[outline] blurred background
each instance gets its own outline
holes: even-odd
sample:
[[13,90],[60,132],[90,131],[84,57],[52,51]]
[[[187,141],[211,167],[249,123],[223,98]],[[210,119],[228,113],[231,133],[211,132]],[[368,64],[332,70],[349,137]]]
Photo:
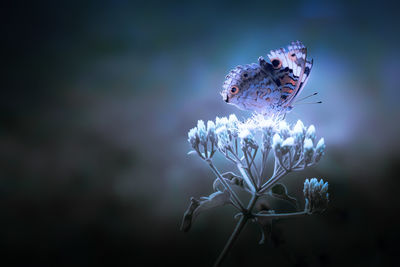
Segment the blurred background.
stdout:
[[[387,1],[229,1],[209,2],[99,1],[34,2],[15,1],[2,5],[2,96],[0,100],[0,249],[2,266],[163,266],[173,264],[177,266],[211,266],[234,228],[233,208],[225,207],[201,214],[188,234],[179,231],[182,216],[192,195],[197,198],[212,193],[213,174],[198,157],[188,155],[187,131],[200,119],[209,120],[235,113],[243,120],[250,115],[225,104],[219,94],[225,75],[236,65],[256,62],[258,57],[293,40],[302,40],[315,63],[303,96],[319,91],[311,101],[323,101],[318,105],[299,105],[287,117],[293,123],[299,118],[307,125],[314,124],[320,137],[325,137],[327,153],[318,166],[284,178],[290,193],[301,198],[304,178],[319,177],[329,181],[331,201],[329,209],[322,215],[276,222],[273,227],[273,239],[269,244],[258,246],[260,234],[256,225],[247,225],[224,266],[345,266],[392,266],[397,264],[400,235],[398,213],[400,208],[398,167],[400,163],[399,77],[400,41],[398,5]],[[217,164],[223,172],[233,167],[217,156]]]

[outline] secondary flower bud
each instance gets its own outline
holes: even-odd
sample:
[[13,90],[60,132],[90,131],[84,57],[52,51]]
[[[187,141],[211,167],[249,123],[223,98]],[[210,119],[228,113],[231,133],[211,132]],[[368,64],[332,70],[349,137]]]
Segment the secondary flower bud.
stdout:
[[197,127],[195,127],[191,129],[190,130],[188,133],[188,141],[194,149],[197,149],[197,147],[200,141],[199,138],[198,134]]
[[215,131],[215,125],[213,121],[208,121],[207,124],[207,137],[210,142],[215,145],[217,141],[217,137]]
[[226,149],[230,147],[230,143],[229,134],[227,128],[224,126],[221,127],[216,130],[216,132],[218,141],[217,144],[220,150],[225,151],[226,151]]
[[241,139],[241,143],[242,149],[246,149],[247,150],[249,148],[254,149],[258,148],[258,145],[254,137],[248,129],[245,128],[240,131],[239,136]]
[[316,131],[314,125],[310,125],[307,130],[305,136],[307,138],[312,139],[310,140],[314,141],[316,137]]
[[280,121],[279,124],[278,129],[279,127],[280,136],[281,134],[282,138],[288,138],[290,135],[290,130],[288,124],[287,125],[286,121]]
[[321,138],[318,142],[316,146],[315,157],[315,162],[318,162],[324,154],[325,150],[326,147],[324,142],[324,138]]
[[328,183],[323,181],[322,178],[319,183],[316,178],[309,179],[311,180],[306,179],[304,183],[304,187],[303,191],[306,201],[306,209],[309,213],[320,212],[326,209],[327,205],[329,201],[329,194],[327,193],[328,189]]
[[290,151],[290,150],[294,145],[295,144],[294,139],[293,137],[288,137],[290,138],[285,139],[282,144],[282,154],[284,155]]
[[292,133],[297,142],[302,142],[304,138],[305,130],[304,124],[300,121],[302,120],[298,120],[296,124],[293,129],[293,133]]
[[312,140],[307,138],[306,138],[304,142],[304,160],[306,164],[307,164],[311,163],[314,153],[314,149]]
[[216,129],[217,129],[223,126],[227,126],[228,122],[229,122],[227,118],[225,117],[220,117],[222,118],[216,117]]
[[237,138],[238,136],[239,128],[238,130],[239,125],[239,121],[236,116],[237,115],[232,114],[229,116],[228,123],[228,127],[230,134],[231,132],[232,138]]
[[207,143],[207,134],[206,127],[203,120],[198,120],[197,129],[200,142],[202,145],[206,145]]

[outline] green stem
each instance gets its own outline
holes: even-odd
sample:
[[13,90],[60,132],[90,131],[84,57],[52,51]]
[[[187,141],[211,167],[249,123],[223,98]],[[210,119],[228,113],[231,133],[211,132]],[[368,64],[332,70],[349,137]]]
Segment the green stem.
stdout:
[[290,218],[304,216],[310,214],[306,211],[303,211],[299,212],[288,213],[272,214],[254,214],[254,217],[261,217],[271,219],[279,219]]
[[221,265],[223,261],[226,257],[233,246],[234,243],[237,239],[241,231],[242,231],[248,220],[251,216],[251,212],[258,198],[257,194],[254,193],[248,205],[247,211],[246,212],[240,219],[235,228],[235,229],[230,237],[223,250],[216,261],[213,267],[217,267]]
[[210,159],[206,159],[206,161],[209,165],[212,170],[223,185],[230,193],[232,198],[240,208],[242,211],[245,210],[244,206],[235,192],[227,182],[225,181],[223,177],[215,167],[211,160]]

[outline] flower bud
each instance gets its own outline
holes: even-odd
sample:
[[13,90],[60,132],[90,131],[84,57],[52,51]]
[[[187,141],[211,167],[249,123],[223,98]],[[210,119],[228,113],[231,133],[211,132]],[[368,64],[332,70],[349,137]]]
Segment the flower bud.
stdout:
[[275,128],[275,123],[270,119],[266,120],[264,119],[260,121],[259,128],[261,129],[262,133],[263,149],[265,150],[270,148],[272,144],[272,135],[274,132]]
[[251,133],[247,128],[242,128],[239,134],[239,136],[241,139],[242,150],[243,149],[247,149],[246,150],[249,148],[254,149],[258,148],[258,145],[254,137]]
[[303,143],[305,132],[305,128],[301,120],[298,120],[296,124],[293,129],[293,131],[292,133],[294,138],[296,139],[296,143],[301,144],[302,141]]
[[283,139],[284,138],[288,138],[290,135],[290,130],[288,124],[287,125],[286,121],[280,121],[279,124],[278,129],[279,127],[279,132]]
[[304,151],[304,160],[306,164],[307,164],[311,163],[314,153],[314,149],[312,140],[307,138],[304,141],[304,147],[303,145]]
[[198,134],[197,127],[195,127],[191,129],[188,133],[188,141],[194,149],[197,149],[197,147],[200,141],[199,138]]
[[216,131],[218,141],[217,144],[220,150],[224,151],[228,148],[230,147],[230,143],[229,134],[227,129],[226,126],[219,127]]
[[294,142],[294,138],[292,137],[288,137],[290,138],[285,139],[282,144],[282,154],[284,155],[289,152],[292,147],[293,147],[295,143]]
[[233,138],[237,138],[239,130],[238,129],[239,125],[239,121],[234,113],[229,116],[228,123],[228,128]]
[[200,142],[202,145],[206,145],[207,143],[207,133],[205,125],[203,120],[198,120],[197,129]]
[[309,179],[311,180],[306,179],[304,183],[304,187],[303,191],[306,201],[306,209],[309,213],[320,212],[326,209],[327,205],[329,201],[329,194],[327,193],[328,189],[328,182],[324,183],[322,179],[318,182],[319,181],[315,178]]
[[318,142],[316,146],[315,155],[315,162],[319,162],[319,161],[323,155],[324,155],[326,146],[324,142],[324,138],[321,138]]
[[314,143],[314,141],[316,137],[316,131],[314,125],[310,125],[307,130],[305,136],[305,137],[311,139]]
[[228,120],[226,117],[220,117],[222,118],[216,117],[216,129],[221,128],[219,127],[225,126],[227,125],[229,121]]
[[215,131],[215,126],[214,122],[209,120],[207,123],[207,135],[208,141],[209,139],[212,144],[216,144],[217,140],[217,137]]
[[274,150],[275,156],[277,156],[279,159],[282,155],[281,147],[282,145],[282,139],[279,134],[275,134],[273,137],[272,146]]

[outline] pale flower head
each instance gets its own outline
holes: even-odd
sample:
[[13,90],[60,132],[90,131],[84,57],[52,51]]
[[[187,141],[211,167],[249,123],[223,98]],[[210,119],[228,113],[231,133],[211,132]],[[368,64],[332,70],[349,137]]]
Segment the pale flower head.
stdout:
[[304,151],[304,160],[306,164],[307,164],[311,163],[314,153],[314,149],[312,140],[308,138],[307,137],[304,141],[304,147],[303,145]]
[[197,129],[200,142],[202,145],[206,145],[207,141],[207,132],[206,127],[203,120],[198,120]]
[[291,135],[289,127],[287,123],[285,123],[287,122],[283,120],[279,122],[278,126],[279,132],[282,137],[286,139],[287,138]]
[[319,181],[315,178],[309,179],[311,180],[306,179],[304,183],[304,187],[303,191],[306,201],[306,209],[308,213],[323,212],[321,211],[325,210],[329,201],[328,184],[328,182],[324,182],[322,179],[318,182]]
[[326,146],[324,142],[324,138],[321,138],[318,142],[316,146],[315,153],[315,162],[319,162],[319,161],[324,154],[325,154],[325,150]]
[[296,142],[302,142],[304,139],[305,133],[305,129],[304,125],[301,120],[298,120],[294,127],[293,128],[292,134],[296,140]]
[[227,126],[220,126],[216,131],[218,141],[217,144],[219,149],[223,151],[226,151],[230,146],[230,140],[228,131],[226,127]]
[[199,137],[197,133],[197,128],[195,127],[191,129],[190,129],[188,133],[188,141],[194,149],[195,148],[198,146],[199,142],[200,142]]
[[248,128],[241,128],[239,135],[241,142],[242,149],[246,149],[250,148],[254,149],[258,148],[258,145],[253,135]]
[[214,122],[209,120],[207,123],[207,137],[210,142],[215,145],[217,141],[217,138],[215,130],[215,126]]
[[282,154],[284,155],[289,152],[291,148],[295,145],[294,139],[293,137],[289,137],[287,138],[283,141],[281,147],[282,145]]
[[307,130],[305,136],[313,141],[315,140],[316,136],[316,131],[314,125],[310,125]]

